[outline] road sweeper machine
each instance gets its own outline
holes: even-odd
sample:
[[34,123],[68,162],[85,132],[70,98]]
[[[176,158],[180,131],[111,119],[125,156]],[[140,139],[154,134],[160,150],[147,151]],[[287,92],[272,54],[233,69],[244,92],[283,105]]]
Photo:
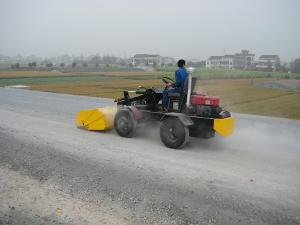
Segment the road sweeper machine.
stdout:
[[[121,137],[133,137],[135,132],[138,128],[139,124],[144,123],[150,123],[154,121],[160,121],[160,133],[161,141],[168,147],[176,149],[183,148],[188,141],[190,136],[202,138],[209,138],[214,137],[216,132],[225,137],[231,135],[234,130],[234,126],[235,118],[227,111],[223,110],[220,106],[220,97],[203,95],[194,93],[196,78],[192,76],[193,68],[188,68],[189,75],[185,83],[183,93],[169,93],[168,110],[162,108],[162,90],[153,87],[149,88],[140,87],[134,91],[124,91],[124,97],[116,100],[117,106],[78,111],[76,120],[77,126],[89,130],[95,131],[106,130],[114,128]],[[164,83],[175,82],[167,77],[163,77],[162,80]]]

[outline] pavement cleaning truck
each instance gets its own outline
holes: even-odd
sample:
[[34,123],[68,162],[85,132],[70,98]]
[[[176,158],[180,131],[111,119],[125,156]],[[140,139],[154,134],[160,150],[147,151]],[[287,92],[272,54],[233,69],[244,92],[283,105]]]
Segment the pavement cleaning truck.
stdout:
[[[161,121],[160,134],[161,140],[167,147],[176,149],[183,148],[188,141],[190,136],[202,138],[209,138],[214,137],[216,132],[225,137],[231,135],[234,130],[234,124],[235,120],[231,113],[220,108],[220,101],[219,97],[194,93],[194,89],[196,82],[196,78],[192,76],[193,68],[188,68],[189,75],[184,85],[184,89],[182,93],[169,93],[168,107],[167,110],[162,108],[162,90],[153,87],[149,88],[140,87],[136,90],[132,91],[124,90],[124,97],[116,100],[117,106],[78,111],[76,122],[78,127],[82,127],[86,129],[95,131],[106,130],[114,128],[121,137],[133,137],[140,123],[150,123],[154,121]],[[167,77],[162,77],[163,83],[175,82]]]

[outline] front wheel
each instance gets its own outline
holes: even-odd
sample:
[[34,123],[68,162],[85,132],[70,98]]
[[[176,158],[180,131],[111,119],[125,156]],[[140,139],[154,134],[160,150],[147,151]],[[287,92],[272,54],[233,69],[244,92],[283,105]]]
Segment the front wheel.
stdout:
[[163,121],[161,126],[160,129],[160,136],[162,141],[167,147],[177,149],[183,148],[185,146],[189,139],[189,131],[188,127],[184,126],[181,121],[177,118],[176,117],[168,118]]
[[134,118],[132,112],[128,110],[119,110],[116,115],[114,121],[114,125],[117,132],[120,136],[125,137],[132,137],[136,129],[137,123],[137,122]]

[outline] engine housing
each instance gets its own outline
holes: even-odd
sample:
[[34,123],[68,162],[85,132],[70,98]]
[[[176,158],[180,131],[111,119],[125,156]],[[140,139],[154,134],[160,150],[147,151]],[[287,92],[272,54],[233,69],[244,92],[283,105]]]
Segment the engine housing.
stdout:
[[212,106],[217,107],[220,105],[220,98],[217,96],[198,95],[191,95],[191,104],[194,105],[208,105]]

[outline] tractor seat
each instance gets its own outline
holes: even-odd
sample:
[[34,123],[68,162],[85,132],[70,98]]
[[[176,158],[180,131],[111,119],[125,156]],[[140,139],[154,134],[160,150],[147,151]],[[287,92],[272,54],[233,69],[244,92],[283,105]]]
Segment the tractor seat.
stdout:
[[182,95],[179,93],[168,93],[168,96],[171,97],[180,97]]

